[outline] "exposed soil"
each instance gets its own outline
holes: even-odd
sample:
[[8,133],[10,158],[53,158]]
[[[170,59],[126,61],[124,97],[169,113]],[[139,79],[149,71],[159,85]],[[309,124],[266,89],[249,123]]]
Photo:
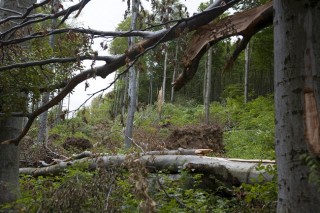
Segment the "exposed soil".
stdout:
[[217,125],[190,125],[183,127],[174,129],[170,136],[165,140],[166,148],[169,149],[176,149],[180,148],[189,149],[195,149],[199,148],[206,149],[212,149],[214,153],[223,153],[224,151],[223,138],[223,134],[221,128]]
[[66,139],[62,146],[67,150],[74,149],[74,148],[80,150],[84,151],[85,150],[92,148],[93,146],[89,140],[88,139],[80,138],[78,138],[70,137]]

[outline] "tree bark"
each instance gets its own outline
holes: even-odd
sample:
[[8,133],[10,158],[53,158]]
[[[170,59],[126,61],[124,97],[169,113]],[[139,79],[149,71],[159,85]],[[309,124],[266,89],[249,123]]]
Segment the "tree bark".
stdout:
[[207,67],[208,65],[206,79],[205,85],[206,83],[205,104],[205,120],[206,124],[209,124],[210,120],[210,106],[211,88],[211,84],[212,66],[212,49],[211,47],[208,51],[208,60]]
[[152,105],[153,103],[153,73],[154,72],[150,71],[149,82],[149,91],[148,104]]
[[[125,135],[125,148],[128,149],[132,146],[133,132],[133,127],[134,115],[136,111],[136,102],[137,90],[136,85],[137,87],[136,80],[136,74],[135,67],[132,63],[131,65],[132,65],[129,70],[129,86],[128,90],[129,102],[128,112],[126,124]],[[132,0],[132,9],[131,26],[131,30],[135,30],[136,26],[136,22],[139,4],[139,0]],[[130,36],[129,41],[129,48],[135,45],[135,38]]]
[[[235,160],[230,160],[222,158],[208,157],[189,155],[144,155],[132,160],[139,161],[148,168],[152,168],[151,172],[154,171],[166,171],[172,173],[178,173],[185,169],[186,170],[192,173],[202,173],[208,175],[213,175],[218,179],[229,184],[236,185],[243,183],[254,183],[260,174],[264,175],[265,181],[271,181],[273,176],[263,171],[257,171],[256,168],[260,163],[258,162],[239,161],[239,159]],[[124,155],[119,155],[115,156],[103,156],[95,158],[90,157],[72,161],[62,162],[52,166],[41,168],[20,168],[20,174],[23,174],[36,176],[57,175],[70,166],[78,162],[86,162],[90,164],[89,168],[92,169],[97,167],[97,165],[109,168],[116,167],[126,167],[125,161],[129,157]],[[264,165],[271,165],[274,163],[270,162],[271,163],[262,163]]]
[[213,45],[221,40],[234,35],[242,35],[243,38],[238,47],[227,64],[225,69],[228,69],[241,52],[246,46],[247,42],[249,42],[251,37],[262,29],[272,24],[273,11],[272,8],[272,2],[265,3],[266,4],[256,8],[232,15],[223,19],[218,22],[212,22],[200,28],[193,34],[188,46],[188,48],[185,52],[182,60],[184,68],[184,71],[179,75],[174,84],[176,90],[180,89],[193,78],[197,70],[199,62],[204,53],[206,52],[208,45]]
[[[179,48],[179,44],[177,41],[175,52],[174,67],[173,72],[171,85],[172,84],[174,83],[174,79],[176,78],[176,74],[178,66],[178,54]],[[174,101],[174,87],[171,87],[171,95],[170,102],[173,103]]]
[[162,90],[162,99],[163,103],[165,102],[166,86],[167,71],[167,67],[168,53],[168,45],[166,42],[165,47],[165,51],[164,66],[163,75]]
[[279,188],[277,212],[297,212],[301,213],[314,212],[320,212],[320,194],[316,186],[309,182],[308,177],[310,169],[301,162],[301,155],[307,153],[311,153],[319,156],[319,98],[320,84],[319,80],[320,70],[320,44],[318,39],[320,32],[320,2],[309,0],[302,1],[274,0],[274,5],[275,15],[274,19],[275,85],[276,132],[276,150],[278,174],[278,184]]
[[204,69],[203,84],[203,89],[202,87],[203,94],[202,92],[203,96],[203,104],[205,107],[206,99],[206,85],[207,79],[206,81],[207,77],[208,68],[207,64],[209,63],[207,63],[208,57],[204,59]]
[[[1,142],[5,141],[11,138],[17,137],[20,133],[23,127],[25,122],[25,118],[21,117],[0,117],[0,204],[14,201],[18,198],[20,194],[19,181],[19,149],[18,145],[12,144],[2,144]],[[35,0],[31,0],[23,1],[19,2],[19,6],[17,1],[3,0],[0,3],[0,7],[14,11],[24,12],[27,7],[36,2]],[[13,15],[11,12],[0,10],[0,19]],[[0,31],[2,32],[13,26],[10,24],[12,26],[6,25],[0,26]],[[12,106],[12,111],[14,111],[16,107]]]
[[[0,204],[2,204],[16,200],[20,196],[19,181],[19,146],[12,144],[8,144],[4,145],[0,143]],[[8,118],[0,118],[0,142],[4,141],[9,138],[16,137],[20,132],[23,126],[24,122],[23,123],[24,118],[17,118],[12,117]]]
[[[46,144],[48,139],[48,129],[47,125],[48,115],[48,111],[46,111],[40,115],[39,118],[39,126],[37,142],[39,144]],[[46,104],[49,100],[49,92],[46,92],[42,94],[42,105]]]
[[[40,125],[39,124],[38,139],[38,144],[47,144],[48,136],[48,126],[47,128],[48,120],[48,111],[44,111],[39,117],[39,121]],[[42,95],[42,105],[44,105],[48,102],[49,102],[50,93],[48,92],[44,92]],[[55,36],[53,34],[49,36],[49,43],[52,50],[54,51]],[[55,6],[55,4],[58,4],[57,0],[53,1],[52,2],[51,7],[53,12],[59,12],[54,10]],[[53,19],[51,25],[52,25],[51,28],[54,29],[57,21],[56,19]],[[51,68],[53,71],[54,72],[55,70],[54,65],[52,65]],[[60,119],[60,115],[58,113],[59,117]]]
[[247,103],[248,99],[248,81],[249,77],[250,59],[250,43],[248,43],[245,50],[245,69],[244,86],[244,103]]

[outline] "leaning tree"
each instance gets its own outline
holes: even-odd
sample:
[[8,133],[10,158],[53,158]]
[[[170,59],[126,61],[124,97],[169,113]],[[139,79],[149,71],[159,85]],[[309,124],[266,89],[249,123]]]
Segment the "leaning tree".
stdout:
[[[310,212],[319,210],[320,197],[315,186],[308,181],[309,168],[300,159],[301,155],[318,156],[320,152],[319,136],[319,88],[320,45],[317,40],[320,24],[320,2],[312,0],[295,1],[283,0],[276,0],[255,8],[231,15],[216,22],[211,22],[237,3],[241,4],[241,0],[219,0],[212,4],[205,10],[188,18],[184,18],[160,25],[163,29],[156,31],[149,31],[145,29],[133,30],[125,32],[110,32],[79,28],[63,28],[63,23],[71,16],[78,16],[85,6],[90,6],[90,0],[83,0],[67,8],[57,3],[58,10],[50,13],[43,13],[41,9],[49,4],[52,0],[44,0],[39,3],[25,5],[23,11],[15,8],[21,8],[20,1],[2,0],[0,10],[6,12],[7,16],[1,15],[0,23],[1,27],[0,42],[2,64],[0,68],[1,81],[0,90],[1,110],[0,136],[0,194],[18,194],[18,174],[17,169],[18,154],[17,147],[20,141],[26,134],[37,117],[57,104],[75,88],[78,84],[90,78],[98,77],[105,78],[121,67],[126,67],[125,72],[142,56],[162,43],[169,41],[189,33],[194,33],[181,60],[185,70],[179,75],[173,84],[174,89],[178,90],[194,77],[200,60],[209,47],[230,36],[241,35],[242,38],[230,59],[226,62],[226,69],[232,66],[233,62],[250,41],[251,37],[262,29],[274,23],[275,57],[276,145],[277,156],[279,189],[278,212]],[[138,37],[139,41],[126,50],[122,55],[110,56],[100,56],[95,53],[89,54],[82,51],[82,47],[77,48],[73,55],[58,58],[50,56],[36,60],[23,51],[24,45],[54,35],[64,35],[70,38],[85,33],[89,38],[102,37]],[[101,66],[90,68],[68,78],[52,81],[45,85],[35,85],[27,83],[10,91],[8,83],[18,79],[24,82],[37,70],[53,64],[60,66],[67,63],[80,64],[82,60],[89,60],[95,61],[100,60],[106,63]],[[60,89],[47,103],[32,111],[28,110],[26,104],[34,94],[39,94]],[[57,18],[60,22],[55,29],[39,29],[38,25]],[[17,198],[15,196],[0,197],[0,204]],[[12,103],[21,107],[10,107]],[[12,7],[4,6],[10,4],[14,5]],[[18,129],[23,125],[22,131]]]

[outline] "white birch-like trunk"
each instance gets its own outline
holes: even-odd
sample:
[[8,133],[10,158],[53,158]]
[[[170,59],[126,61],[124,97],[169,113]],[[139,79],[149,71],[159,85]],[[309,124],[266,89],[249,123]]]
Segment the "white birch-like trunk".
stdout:
[[140,71],[139,68],[136,72],[136,108],[138,108],[139,104],[139,98],[138,100],[139,96],[139,87],[140,75]]
[[203,86],[203,104],[205,107],[206,99],[206,84],[207,80],[205,79],[207,79],[208,65],[207,66],[208,62],[208,60],[207,62],[208,57],[204,59],[204,71]]
[[[128,112],[126,124],[125,135],[125,148],[128,149],[132,146],[133,130],[134,115],[136,111],[136,88],[137,84],[136,83],[136,73],[134,65],[129,69],[129,86],[128,90],[129,102]],[[135,30],[136,26],[137,12],[138,12],[139,0],[132,0],[132,11],[131,26],[131,30]],[[129,42],[129,46],[130,46],[134,45],[135,41],[134,37],[130,37]]]
[[205,85],[206,83],[205,98],[205,120],[206,124],[209,124],[210,120],[210,101],[211,87],[211,83],[212,65],[212,49],[211,47],[208,51],[208,59],[206,80]]
[[164,104],[165,100],[166,86],[167,71],[167,67],[168,53],[167,48],[168,50],[168,46],[169,45],[165,44],[165,54],[164,65],[163,76],[162,91],[162,100]]
[[[176,76],[177,69],[178,65],[178,54],[179,46],[180,45],[176,44],[175,56],[174,63],[175,63],[172,77],[172,84],[174,83]],[[170,102],[173,103],[174,99],[174,87],[172,87],[171,90],[171,95]]]
[[[48,135],[48,129],[47,125],[48,117],[48,111],[46,111],[40,115],[39,118],[39,126],[37,142],[39,144],[45,144],[47,143]],[[42,105],[44,105],[49,101],[49,97],[50,93],[48,92],[46,92],[42,94]]]
[[148,102],[151,106],[153,103],[153,73],[150,74],[149,85],[149,93]]
[[[208,124],[209,124],[210,120],[210,101],[211,89],[211,85],[212,67],[212,48],[209,48],[208,52],[207,69],[206,76],[206,80],[205,85],[206,83],[205,94],[204,106],[205,108],[205,123]],[[213,2],[213,0],[210,0],[210,4],[214,3]]]
[[[119,85],[119,81],[115,84],[114,85],[114,94],[113,109],[114,118],[118,117],[117,116],[119,103],[120,97],[119,98],[120,92],[121,87]],[[117,77],[117,73],[115,76],[115,80]]]
[[123,78],[124,84],[122,87],[123,87],[121,96],[121,117],[122,123],[124,126],[123,117],[124,117],[127,103],[128,86],[128,73],[126,73]]
[[320,194],[316,186],[309,182],[308,178],[310,170],[301,160],[301,155],[306,153],[308,154],[312,153],[319,156],[319,121],[320,61],[320,45],[319,41],[320,29],[320,1],[306,0],[302,1],[280,0],[275,0],[273,3],[275,12],[274,25],[275,94],[276,124],[276,149],[278,176],[278,184],[279,188],[277,212],[281,213],[294,212],[301,213],[320,212]]
[[60,123],[61,119],[62,110],[63,106],[63,100],[61,100],[58,105],[57,108],[56,120],[55,123],[58,124]]
[[247,103],[248,99],[248,83],[250,64],[250,43],[248,43],[245,50],[245,69],[244,86],[244,103]]
[[[47,144],[48,136],[48,111],[44,111],[39,117],[40,124],[39,126],[38,137],[38,141],[37,139],[38,144]],[[42,105],[44,105],[48,102],[49,102],[50,93],[48,92],[44,92],[42,95]],[[53,34],[49,36],[49,42],[50,46],[54,51],[54,42],[55,38],[54,34]],[[56,19],[53,19],[51,25],[52,25],[51,28],[54,29],[56,24]],[[52,1],[52,8],[54,8],[56,3],[57,4],[59,3],[55,0],[56,1]],[[54,65],[53,65],[51,67],[54,71]],[[59,112],[58,110],[58,115],[60,119],[60,116]],[[62,107],[61,110],[62,112]]]

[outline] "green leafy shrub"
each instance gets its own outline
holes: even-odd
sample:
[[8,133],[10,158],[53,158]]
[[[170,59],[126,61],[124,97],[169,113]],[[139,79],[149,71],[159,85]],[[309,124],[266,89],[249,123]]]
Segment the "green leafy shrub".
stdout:
[[311,155],[307,153],[308,154],[302,154],[300,158],[308,167],[310,171],[309,174],[309,182],[314,184],[318,189],[319,192],[320,190],[320,159]]
[[245,104],[235,99],[226,99],[225,109],[218,105],[213,106],[215,112],[220,110],[217,115],[227,131],[224,132],[224,140],[226,151],[226,156],[229,157],[249,159],[263,159],[261,158],[271,159],[275,159],[274,142],[274,115],[273,98],[270,96],[266,97],[260,97]]
[[94,171],[87,170],[88,164],[80,164],[75,167],[67,169],[64,174],[60,176],[50,177],[51,176],[34,178],[30,176],[23,176],[20,181],[22,198],[5,206],[1,206],[0,209],[10,209],[14,212],[26,212],[30,213],[37,212],[61,212],[65,213],[80,212],[132,212],[128,210],[129,206],[136,209],[139,201],[136,200],[132,194],[132,188],[134,187],[128,185],[127,177],[127,173],[117,169],[113,169],[109,171],[103,168],[99,168]]
[[244,200],[246,204],[243,204],[249,208],[254,209],[255,209],[255,212],[276,212],[276,203],[278,191],[277,188],[277,176],[276,165],[270,165],[264,166],[260,164],[256,169],[259,171],[265,170],[268,174],[273,176],[272,181],[268,182],[263,182],[264,178],[261,173],[255,183],[256,184],[242,184],[240,188],[237,190],[244,190],[245,196]]

